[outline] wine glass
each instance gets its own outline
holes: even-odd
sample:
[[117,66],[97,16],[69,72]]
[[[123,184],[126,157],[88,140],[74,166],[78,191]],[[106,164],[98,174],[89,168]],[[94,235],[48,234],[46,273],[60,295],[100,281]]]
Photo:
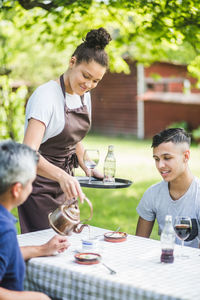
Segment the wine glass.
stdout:
[[95,149],[86,149],[84,152],[83,160],[85,165],[89,170],[90,168],[89,183],[89,184],[93,183],[91,181],[91,170],[95,168],[99,161],[99,150]]
[[190,234],[192,229],[192,225],[191,218],[189,217],[177,216],[175,219],[174,229],[177,236],[181,241],[181,253],[180,257],[182,258],[186,258],[188,256],[184,255],[183,256],[183,251],[184,241],[188,238]]

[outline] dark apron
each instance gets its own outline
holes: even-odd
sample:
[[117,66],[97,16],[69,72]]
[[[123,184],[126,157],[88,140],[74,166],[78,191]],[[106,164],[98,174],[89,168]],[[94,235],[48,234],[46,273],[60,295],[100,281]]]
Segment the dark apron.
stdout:
[[[87,107],[83,102],[83,96],[81,97],[82,107],[75,109],[68,109],[65,104],[65,126],[61,133],[56,136],[49,139],[40,145],[39,152],[44,158],[56,166],[66,171],[68,174],[73,175],[73,168],[78,167],[78,160],[76,154],[76,146],[78,142],[82,140],[87,133],[90,127],[90,120]],[[18,208],[19,217],[21,229],[21,233],[25,233],[49,228],[48,214],[56,209],[61,204],[66,200],[63,192],[60,187],[59,183],[38,175],[33,183],[33,191],[25,202],[21,205]],[[63,77],[61,74],[60,80],[62,91],[65,98],[65,87]]]

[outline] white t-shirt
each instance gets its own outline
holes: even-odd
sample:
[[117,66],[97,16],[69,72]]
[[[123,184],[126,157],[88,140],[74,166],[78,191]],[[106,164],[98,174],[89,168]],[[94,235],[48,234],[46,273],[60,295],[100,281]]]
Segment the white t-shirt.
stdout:
[[[172,215],[173,224],[176,216],[187,216],[193,219],[196,219],[198,228],[198,237],[191,241],[185,242],[185,245],[198,248],[198,238],[200,238],[200,180],[196,177],[195,177],[186,193],[182,197],[177,200],[173,200],[170,195],[167,182],[163,181],[157,184],[151,186],[144,194],[139,204],[136,209],[139,215],[144,219],[148,221],[154,221],[157,217],[157,221],[159,226],[159,234],[161,233],[164,227],[166,215]],[[176,244],[181,244],[180,240],[176,237]]]
[[[64,99],[61,87],[56,81],[52,80],[38,87],[33,93],[29,99],[26,107],[25,124],[25,132],[28,125],[28,121],[32,118],[36,119],[44,123],[46,127],[45,133],[43,138],[42,143],[50,138],[55,136],[59,134],[63,130],[65,123],[65,113],[64,109],[65,101],[68,108],[73,109],[81,107],[82,105],[81,99],[79,95],[73,94],[73,95],[66,93],[66,98]],[[84,103],[87,107],[90,118],[91,120],[91,102],[90,93],[86,93],[84,96]]]

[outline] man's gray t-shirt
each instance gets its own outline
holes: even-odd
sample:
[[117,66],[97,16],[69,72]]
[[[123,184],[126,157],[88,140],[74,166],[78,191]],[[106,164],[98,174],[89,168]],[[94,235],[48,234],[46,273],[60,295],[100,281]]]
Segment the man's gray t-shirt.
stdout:
[[[144,194],[139,204],[136,209],[139,215],[144,219],[148,221],[154,221],[157,217],[157,221],[159,226],[159,235],[162,231],[165,223],[165,215],[172,215],[173,223],[176,216],[187,216],[192,219],[196,219],[198,230],[198,236],[194,239],[190,241],[185,241],[185,245],[197,248],[199,246],[200,230],[200,180],[195,176],[188,190],[182,197],[177,200],[173,200],[170,195],[168,187],[168,182],[163,181],[150,187]],[[181,244],[180,240],[176,237],[176,244]]]

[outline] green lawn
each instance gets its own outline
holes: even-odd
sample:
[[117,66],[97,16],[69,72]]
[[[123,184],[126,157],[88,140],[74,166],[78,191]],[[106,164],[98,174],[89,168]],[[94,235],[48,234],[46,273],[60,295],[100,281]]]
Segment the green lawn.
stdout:
[[[107,148],[109,144],[113,144],[117,164],[116,177],[128,179],[134,182],[129,188],[108,190],[104,189],[97,189],[83,188],[83,191],[93,204],[94,212],[93,217],[89,224],[96,226],[113,230],[120,226],[122,231],[126,231],[127,233],[134,234],[135,232],[138,216],[136,210],[136,208],[145,190],[151,185],[161,180],[160,176],[156,170],[152,156],[151,141],[149,140],[141,141],[133,138],[113,137],[106,137],[98,135],[88,135],[84,140],[84,148],[98,148],[100,151],[100,161],[98,167],[99,171],[103,171],[103,162],[107,152]],[[193,174],[200,177],[200,162],[199,158],[200,150],[197,146],[191,146],[191,157],[190,164]],[[86,202],[84,204],[80,204],[81,216],[82,219],[86,218],[89,214],[89,208]],[[158,240],[157,229],[157,224],[155,224],[151,237]],[[76,169],[76,176],[84,175],[81,169]]]

